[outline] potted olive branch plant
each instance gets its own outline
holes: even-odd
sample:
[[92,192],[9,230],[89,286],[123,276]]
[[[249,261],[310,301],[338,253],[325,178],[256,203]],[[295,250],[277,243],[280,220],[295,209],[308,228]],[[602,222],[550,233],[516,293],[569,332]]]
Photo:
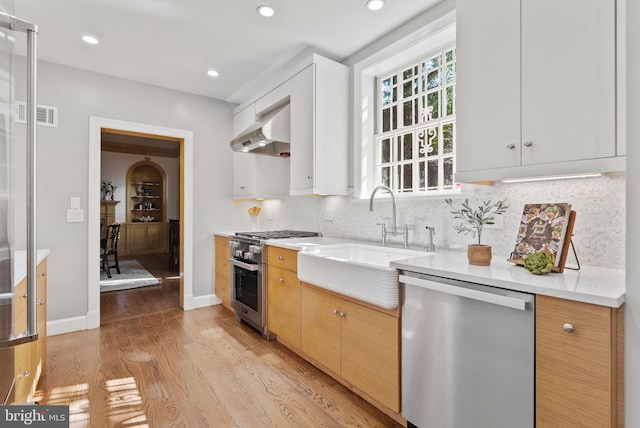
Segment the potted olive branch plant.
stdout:
[[504,214],[507,210],[506,199],[499,200],[493,204],[491,200],[481,202],[483,203],[475,208],[471,207],[467,198],[459,208],[454,207],[451,198],[444,200],[452,210],[451,213],[454,214],[454,218],[460,220],[460,224],[454,227],[458,233],[469,234],[477,238],[477,244],[469,244],[467,254],[468,254],[469,264],[482,266],[486,266],[490,265],[492,255],[491,252],[491,246],[482,244],[481,239],[484,226],[489,224],[494,224],[495,216]]

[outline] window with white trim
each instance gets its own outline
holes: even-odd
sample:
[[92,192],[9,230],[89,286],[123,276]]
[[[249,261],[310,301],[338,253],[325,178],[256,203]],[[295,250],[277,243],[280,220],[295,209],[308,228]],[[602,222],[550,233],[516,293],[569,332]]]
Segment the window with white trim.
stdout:
[[456,84],[456,51],[453,43],[393,71],[376,76],[376,119],[374,140],[375,144],[375,179],[377,183],[388,186],[395,191],[403,193],[426,194],[453,190],[459,187],[454,181],[456,120],[455,98]]

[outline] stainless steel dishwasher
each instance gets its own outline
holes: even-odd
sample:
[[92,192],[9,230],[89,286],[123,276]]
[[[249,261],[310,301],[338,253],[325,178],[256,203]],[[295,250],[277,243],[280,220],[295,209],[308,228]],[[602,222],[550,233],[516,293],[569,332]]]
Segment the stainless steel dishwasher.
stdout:
[[402,271],[400,277],[402,293],[402,414],[409,422],[408,427],[433,428],[534,428],[535,299],[533,295],[422,274]]

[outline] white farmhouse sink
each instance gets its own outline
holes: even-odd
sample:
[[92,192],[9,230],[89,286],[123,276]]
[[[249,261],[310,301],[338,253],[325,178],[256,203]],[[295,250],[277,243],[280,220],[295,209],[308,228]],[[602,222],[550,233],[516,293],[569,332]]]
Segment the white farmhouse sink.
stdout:
[[434,254],[421,251],[354,243],[346,243],[305,248],[298,253],[298,277],[302,281],[388,309],[392,309],[398,307],[398,274],[395,268],[390,267],[390,262]]

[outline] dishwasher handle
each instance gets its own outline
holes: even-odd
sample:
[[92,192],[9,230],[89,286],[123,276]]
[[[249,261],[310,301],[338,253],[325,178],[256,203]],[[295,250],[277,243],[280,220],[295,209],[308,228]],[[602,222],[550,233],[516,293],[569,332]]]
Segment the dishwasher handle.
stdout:
[[463,297],[488,303],[523,311],[526,311],[527,301],[522,299],[486,292],[480,291],[473,289],[428,280],[405,275],[399,275],[399,282],[406,284],[413,285],[443,293]]

